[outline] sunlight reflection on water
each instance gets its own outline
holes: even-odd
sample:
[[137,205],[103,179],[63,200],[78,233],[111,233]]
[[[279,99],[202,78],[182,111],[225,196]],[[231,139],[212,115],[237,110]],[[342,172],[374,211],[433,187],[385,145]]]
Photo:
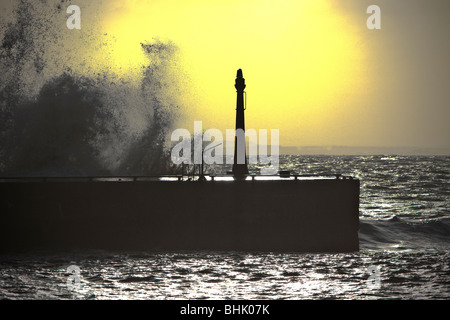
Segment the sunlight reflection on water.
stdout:
[[[355,176],[361,180],[360,211],[360,252],[344,254],[305,254],[239,253],[235,252],[223,253],[194,252],[190,253],[144,253],[96,251],[60,254],[55,253],[0,255],[0,297],[10,299],[366,299],[390,298],[403,299],[450,299],[450,236],[449,232],[450,204],[450,157],[404,157],[366,156],[361,157],[341,156],[287,156],[280,159],[281,170],[293,170],[299,174],[328,175],[338,173]],[[74,264],[80,267],[80,285],[69,291],[67,285],[67,267]],[[368,281],[371,274],[367,271],[370,266],[379,267],[379,287],[370,286]]]

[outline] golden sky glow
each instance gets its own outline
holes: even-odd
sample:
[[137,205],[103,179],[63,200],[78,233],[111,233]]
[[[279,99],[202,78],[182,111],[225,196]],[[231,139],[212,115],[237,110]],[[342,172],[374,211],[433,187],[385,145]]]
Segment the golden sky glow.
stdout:
[[181,64],[189,77],[192,87],[191,96],[186,97],[192,108],[182,125],[191,128],[193,120],[202,120],[205,128],[234,128],[235,91],[233,86],[236,70],[242,68],[247,82],[248,104],[246,115],[247,128],[279,128],[281,144],[301,144],[302,140],[299,136],[299,127],[303,128],[302,132],[310,132],[310,136],[317,136],[310,142],[319,144],[326,141],[318,132],[329,134],[325,128],[343,113],[352,112],[346,100],[351,92],[364,85],[364,49],[358,46],[354,27],[339,15],[339,11],[326,0],[280,1],[134,1],[110,2],[108,11],[102,15],[102,30],[114,39],[109,49],[110,59],[118,74],[135,71],[146,59],[139,44],[155,37],[173,41],[180,49]]
[[[37,82],[33,92],[37,94],[41,85],[68,68],[79,74],[91,77],[107,73],[109,79],[134,83],[139,88],[145,66],[151,62],[142,49],[141,43],[151,43],[158,39],[165,43],[171,42],[178,48],[170,76],[182,86],[164,94],[180,99],[185,109],[178,126],[193,130],[193,120],[203,120],[203,129],[214,128],[222,129],[234,128],[235,114],[235,97],[234,81],[237,69],[242,68],[247,85],[246,127],[257,129],[280,129],[280,145],[311,146],[328,146],[332,145],[382,147],[412,146],[450,149],[450,91],[447,86],[450,81],[450,43],[448,39],[450,2],[446,0],[376,0],[381,9],[381,30],[370,30],[366,27],[367,7],[375,3],[371,0],[286,0],[282,1],[246,0],[211,1],[207,0],[107,0],[99,1],[81,0],[64,2],[64,6],[75,4],[80,6],[82,14],[82,30],[68,30],[64,24],[68,16],[64,10],[52,11],[60,1],[53,0],[53,6],[34,3],[35,17],[41,17],[52,29],[41,32],[38,26],[30,37],[43,44],[47,68],[37,77],[21,76],[24,82]],[[5,25],[14,17],[11,11],[17,0],[0,2],[2,21]]]

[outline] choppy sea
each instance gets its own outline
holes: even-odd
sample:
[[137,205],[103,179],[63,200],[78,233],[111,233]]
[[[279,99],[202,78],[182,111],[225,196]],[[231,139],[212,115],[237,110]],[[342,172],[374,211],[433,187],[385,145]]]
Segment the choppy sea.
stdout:
[[344,254],[296,254],[228,252],[173,252],[169,253],[92,251],[86,252],[40,252],[0,255],[0,298],[7,299],[450,299],[450,156],[380,156],[281,156],[281,169],[290,170],[303,174],[325,175],[338,173],[351,175],[361,180],[360,209],[360,252]]

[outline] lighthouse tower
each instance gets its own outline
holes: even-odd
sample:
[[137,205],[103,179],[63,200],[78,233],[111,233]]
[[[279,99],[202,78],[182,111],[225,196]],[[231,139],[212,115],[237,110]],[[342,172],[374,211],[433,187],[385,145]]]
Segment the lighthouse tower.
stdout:
[[245,138],[244,101],[244,89],[246,88],[245,81],[243,77],[242,69],[237,70],[237,74],[235,82],[235,86],[237,94],[236,111],[236,127],[235,142],[234,161],[233,165],[232,172],[235,178],[242,178],[249,173],[248,170],[246,153],[245,142]]

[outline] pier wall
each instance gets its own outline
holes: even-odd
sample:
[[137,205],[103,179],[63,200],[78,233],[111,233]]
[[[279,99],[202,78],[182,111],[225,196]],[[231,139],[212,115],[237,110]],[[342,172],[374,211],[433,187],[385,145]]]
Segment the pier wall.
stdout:
[[17,250],[48,249],[66,250],[70,249],[155,250],[263,251],[284,252],[347,252],[359,250],[358,232],[359,224],[359,180],[326,179],[308,180],[280,180],[272,181],[183,181],[75,182],[71,181],[23,182],[0,182],[0,250],[4,252]]

